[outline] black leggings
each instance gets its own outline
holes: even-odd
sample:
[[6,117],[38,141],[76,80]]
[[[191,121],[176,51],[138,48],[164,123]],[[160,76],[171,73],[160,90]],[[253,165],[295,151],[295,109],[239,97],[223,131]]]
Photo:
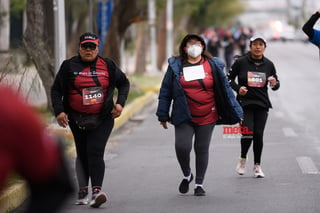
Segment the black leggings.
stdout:
[[76,173],[78,180],[79,187],[82,188],[87,187],[90,179],[91,181],[91,186],[94,187],[98,186],[101,187],[103,182],[105,167],[104,156],[106,144],[111,132],[114,125],[114,119],[110,118],[106,118],[99,127],[93,130],[82,130],[77,127],[71,118],[69,124],[74,137],[77,155],[76,160]]
[[195,137],[194,144],[195,157],[196,165],[196,175],[195,184],[202,184],[207,168],[209,156],[209,147],[211,139],[212,134],[215,124],[199,125],[194,124],[190,122],[186,122],[175,126],[175,147],[177,158],[183,173],[185,177],[186,176],[190,175],[191,170],[190,165],[190,153],[192,148],[193,136]]
[[242,124],[242,129],[247,128],[249,132],[252,132],[249,134],[243,134],[242,138],[241,139],[241,158],[246,158],[253,139],[254,164],[260,164],[263,146],[263,136],[266,123],[268,115],[268,109],[253,105],[252,105],[250,106],[243,107],[244,115],[244,120]]

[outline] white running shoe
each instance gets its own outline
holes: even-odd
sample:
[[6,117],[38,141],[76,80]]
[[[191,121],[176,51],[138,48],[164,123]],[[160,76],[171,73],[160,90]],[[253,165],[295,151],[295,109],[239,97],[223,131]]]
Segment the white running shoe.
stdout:
[[237,173],[240,175],[244,175],[246,171],[246,166],[245,168],[246,162],[246,158],[240,158],[237,164],[236,169]]
[[94,208],[98,208],[104,203],[107,201],[107,197],[105,193],[100,191],[96,192],[98,193],[93,193],[92,200],[90,203],[90,207]]
[[264,178],[265,175],[264,174],[262,171],[261,166],[259,165],[255,165],[253,171],[254,169],[254,176],[257,178]]
[[77,205],[87,205],[89,202],[88,191],[86,190],[80,190],[78,194],[78,198],[76,202],[74,203]]

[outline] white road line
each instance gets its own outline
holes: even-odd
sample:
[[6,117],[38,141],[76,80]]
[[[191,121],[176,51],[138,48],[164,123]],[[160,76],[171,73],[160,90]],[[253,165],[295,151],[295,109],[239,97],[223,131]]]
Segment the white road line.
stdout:
[[296,159],[298,163],[303,174],[319,174],[319,171],[315,165],[313,161],[310,157],[302,156],[298,157]]
[[297,134],[292,128],[288,127],[284,127],[283,129],[282,127],[283,132],[286,137],[297,137],[298,135]]

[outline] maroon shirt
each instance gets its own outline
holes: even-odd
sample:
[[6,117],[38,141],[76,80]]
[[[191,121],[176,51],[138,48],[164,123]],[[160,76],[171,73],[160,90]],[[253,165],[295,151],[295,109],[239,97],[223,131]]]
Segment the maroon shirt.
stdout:
[[[218,120],[218,115],[215,102],[214,88],[214,80],[211,67],[208,60],[201,60],[200,64],[193,64],[196,65],[203,65],[204,70],[206,78],[202,79],[203,85],[197,80],[189,81],[185,81],[184,76],[181,75],[180,82],[187,97],[187,101],[192,117],[192,122],[197,124],[202,125],[213,123]],[[193,66],[190,63],[189,66]]]
[[[99,57],[96,62],[94,73],[90,72],[90,66],[85,67],[83,70],[79,71],[78,75],[74,78],[74,86],[78,89],[76,90],[72,87],[70,87],[69,92],[69,97],[68,97],[71,108],[78,112],[87,113],[100,113],[107,94],[107,90],[109,86],[109,75],[107,65],[103,59]],[[85,105],[84,102],[85,95],[78,94],[80,90],[82,92],[85,88],[96,87],[98,86],[94,80],[93,75],[95,75],[100,83],[102,88],[102,96],[100,100],[96,103],[93,102],[96,100],[90,99],[93,104]]]

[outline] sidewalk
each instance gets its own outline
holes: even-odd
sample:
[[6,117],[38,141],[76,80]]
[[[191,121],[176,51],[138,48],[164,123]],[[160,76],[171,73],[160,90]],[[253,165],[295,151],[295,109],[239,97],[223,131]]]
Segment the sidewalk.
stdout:
[[[28,191],[26,183],[23,181],[21,181],[7,189],[1,194],[0,199],[0,213],[7,213],[19,206],[28,196]],[[158,88],[154,89],[154,88],[149,91],[145,93],[145,95],[140,97],[136,99],[131,103],[125,106],[121,116],[115,120],[114,131],[120,127],[127,121],[142,109],[148,102],[152,100],[153,96],[158,92]],[[72,138],[71,131],[60,127],[56,124],[53,123],[48,126],[49,131],[55,134],[63,134],[65,137]],[[75,156],[74,147],[73,145],[68,151],[68,156]]]

